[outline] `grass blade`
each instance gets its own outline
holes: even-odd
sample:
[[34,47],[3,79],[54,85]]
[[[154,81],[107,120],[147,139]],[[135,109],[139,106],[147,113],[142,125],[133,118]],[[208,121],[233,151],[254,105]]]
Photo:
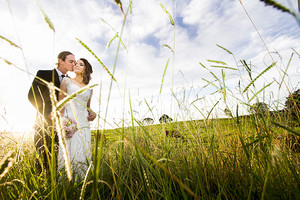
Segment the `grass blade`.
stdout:
[[119,35],[119,34],[107,21],[102,18],[101,17],[101,21],[106,24],[111,28],[114,33],[115,31],[115,36],[108,42],[107,47],[110,47],[110,45],[115,38],[118,37],[121,44],[126,51],[127,49],[124,43]]
[[257,92],[256,93],[249,101],[249,103],[261,92],[263,91],[273,83],[275,81],[273,81],[261,89]]
[[284,72],[284,76],[283,74],[282,80],[279,86],[279,90],[280,89],[284,81],[286,74],[287,76],[287,71],[289,67],[294,54],[295,53],[292,53],[287,66],[285,71]]
[[0,35],[0,38],[4,40],[10,44],[11,45],[17,48],[18,48],[22,49],[20,47],[10,40]]
[[203,64],[200,62],[199,63],[203,68],[207,69],[207,67]]
[[11,150],[9,153],[4,156],[0,163],[0,180],[4,177],[12,166],[13,166],[14,160],[12,157],[13,156],[13,152]]
[[81,39],[76,38],[77,41],[91,53],[97,60],[101,65],[107,72],[116,83],[116,80],[113,75],[112,75],[108,69],[104,64],[91,49],[84,43],[80,40]]
[[110,39],[110,40],[106,46],[109,47],[110,47],[110,46],[112,42],[118,35],[117,32],[114,37]]
[[271,0],[259,0],[263,2],[264,2],[266,6],[271,6],[283,12],[286,12],[296,17],[297,15],[293,12],[289,10],[289,9],[284,6],[280,4],[275,1]]
[[273,67],[276,63],[275,61],[274,63],[273,63],[268,67],[261,73],[255,78],[251,81],[249,85],[244,89],[243,93],[245,93],[252,84],[254,84],[255,81],[261,76]]
[[166,44],[162,45],[170,49],[172,53],[174,53],[173,49],[168,45]]
[[125,17],[125,14],[123,10],[122,4],[120,0],[115,0],[115,2],[119,7],[124,17]]
[[271,123],[279,127],[284,129],[285,130],[286,130],[291,133],[296,134],[294,135],[300,136],[300,132],[296,132],[296,131],[286,126],[274,121],[271,121]]
[[169,61],[169,59],[168,59],[165,67],[162,79],[161,83],[160,92],[159,93],[161,94],[162,89],[165,75],[166,73]]
[[66,104],[77,96],[77,95],[82,93],[88,89],[90,89],[96,86],[98,86],[98,84],[93,84],[95,85],[87,86],[86,86],[75,92],[70,95],[67,96],[59,102],[58,103],[56,108],[58,109],[56,110],[61,110]]
[[54,30],[52,31],[55,32],[55,29],[53,24],[42,8],[37,1],[38,0],[35,0],[36,3],[42,13],[47,24],[49,25],[50,29]]
[[148,103],[146,99],[144,99],[145,102],[149,111],[151,112],[153,118],[155,118],[154,115],[153,110]]
[[119,38],[121,44],[126,51],[127,49],[124,43],[120,37],[119,36],[117,32],[116,32],[114,37],[108,42],[107,47],[110,47],[111,43],[113,42],[115,38]]
[[164,7],[162,3],[160,3],[160,5],[164,11],[165,11],[168,16],[170,20],[170,23],[173,25],[175,25],[175,23],[172,17],[165,7]]
[[209,117],[213,110],[220,101],[220,100],[216,102],[209,112],[207,117],[206,118],[207,121]]
[[140,147],[134,142],[129,138],[127,137],[124,138],[128,139],[126,140],[135,146],[135,148],[139,150],[143,155],[149,159],[157,166],[161,169],[173,180],[177,183],[187,192],[196,199],[201,199],[186,185],[176,176],[165,167],[161,164],[153,157],[150,154]]
[[84,197],[83,197],[87,184],[88,175],[91,169],[92,165],[93,164],[90,164],[87,170],[86,174],[84,178],[83,183],[81,190],[79,199],[82,200],[80,199],[84,199]]
[[[70,182],[72,179],[72,175],[70,162],[68,154],[66,147],[66,139],[64,136],[64,130],[62,129],[63,125],[63,123],[61,119],[61,114],[57,108],[57,103],[55,91],[56,91],[53,83],[48,83],[49,90],[51,102],[52,102],[52,109],[53,123],[52,121],[53,127],[55,122],[56,127],[57,135],[58,133],[59,144],[61,145],[65,164],[65,169],[67,173],[67,176]],[[51,153],[54,153],[54,130],[52,130],[52,138]],[[53,182],[52,187],[54,186],[55,182],[53,181],[54,179],[53,173],[51,173],[51,179]],[[53,166],[51,166],[51,169],[56,168]],[[51,160],[52,161],[53,157],[52,155]],[[53,162],[51,162],[52,165]]]
[[225,104],[226,104],[227,99],[226,101],[227,98],[225,97],[227,96],[226,93],[227,95],[226,90],[226,86],[225,81],[226,83],[225,78],[226,78],[224,70],[222,68],[222,87],[221,87],[223,90],[223,96]]
[[10,65],[15,66],[15,65],[6,59],[1,57],[0,58],[1,59],[7,64]]
[[211,65],[211,67],[218,68],[223,68],[225,69],[238,70],[235,68],[225,66],[221,66]]
[[208,62],[217,63],[218,64],[227,65],[225,62],[221,61],[213,60],[207,59]]
[[228,53],[232,55],[233,55],[233,53],[225,48],[217,44],[218,47],[224,50]]
[[251,69],[248,65],[245,60],[243,60],[241,61],[242,65],[246,68],[246,72],[247,71],[250,78],[250,80],[254,80],[252,78]]
[[216,85],[210,81],[209,81],[206,79],[202,78],[202,80],[204,80],[206,82],[210,85],[214,86],[219,92],[223,93],[223,90],[222,90]]

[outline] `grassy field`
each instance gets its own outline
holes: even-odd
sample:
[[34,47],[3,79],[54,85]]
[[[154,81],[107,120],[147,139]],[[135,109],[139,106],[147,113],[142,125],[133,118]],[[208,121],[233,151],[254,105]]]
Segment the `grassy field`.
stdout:
[[[11,138],[10,133],[1,133],[1,156],[7,155],[9,150],[13,152],[8,158],[1,168],[0,199],[95,199],[232,199],[296,199],[300,197],[299,154],[290,148],[286,141],[288,131],[282,128],[271,125],[272,118],[268,116],[251,115],[237,118],[201,120],[169,123],[146,126],[140,126],[108,130],[104,132],[105,140],[97,145],[98,151],[98,165],[97,169],[99,176],[95,190],[95,170],[91,170],[86,180],[79,182],[60,180],[57,172],[55,182],[45,175],[36,173],[34,165],[35,153],[31,139]],[[177,135],[166,137],[165,130],[174,131]],[[9,168],[7,173],[3,173],[5,167]],[[277,116],[275,121],[279,122],[281,118]],[[97,135],[95,130],[92,135]],[[294,131],[300,131],[296,127]],[[93,148],[95,152],[95,143]]]
[[[200,66],[211,75],[211,80],[202,78],[208,85],[213,87],[221,95],[225,105],[228,109],[228,96],[234,97],[237,102],[235,114],[231,110],[228,118],[212,118],[211,113],[220,100],[216,102],[207,115],[194,105],[205,119],[201,120],[183,121],[144,126],[137,120],[132,117],[131,122],[135,121],[135,125],[109,130],[97,130],[92,132],[93,165],[87,172],[85,179],[81,181],[62,179],[64,172],[57,172],[55,167],[51,167],[50,175],[36,172],[35,162],[37,156],[33,143],[33,132],[25,137],[18,133],[6,132],[0,132],[0,199],[133,199],[264,199],[300,199],[300,149],[299,106],[294,106],[296,119],[292,119],[288,112],[279,112],[277,106],[272,113],[267,110],[253,110],[253,102],[266,93],[268,88],[274,81],[255,87],[256,80],[263,76],[268,76],[268,70],[277,65],[275,61],[263,71],[254,75],[251,69],[251,64],[245,61],[235,62],[238,66],[229,66],[223,61],[207,60],[214,69],[219,68],[218,75],[200,62]],[[225,70],[235,71],[238,94],[226,85]],[[290,88],[286,86],[288,64],[285,69],[279,69],[285,74],[278,82],[279,89],[284,84],[286,90],[291,94]],[[247,105],[251,114],[247,116],[239,116],[237,107],[242,104]],[[263,1],[285,12],[289,12],[275,2]],[[109,96],[114,79],[113,74],[102,64],[103,67],[111,77]],[[99,58],[81,41],[77,39],[81,45],[85,48],[101,62]],[[127,9],[119,37],[121,38],[129,8]],[[50,28],[54,30],[53,26],[46,14],[42,12]],[[115,69],[121,40],[119,40],[114,66]],[[160,4],[170,19],[171,23],[175,22],[162,4]],[[162,90],[167,64],[161,82],[160,95]],[[291,105],[299,104],[299,100],[292,100]],[[53,112],[55,117],[60,108],[56,107]],[[218,45],[222,49],[234,57],[230,51]],[[69,101],[74,97],[68,97],[65,102]],[[249,77],[240,75],[248,73]],[[300,55],[294,50],[293,54]],[[106,119],[106,114],[101,118]],[[291,119],[295,122],[292,126]],[[3,38],[12,44],[10,40]],[[7,61],[7,65],[13,65]],[[178,100],[175,96],[174,101]]]

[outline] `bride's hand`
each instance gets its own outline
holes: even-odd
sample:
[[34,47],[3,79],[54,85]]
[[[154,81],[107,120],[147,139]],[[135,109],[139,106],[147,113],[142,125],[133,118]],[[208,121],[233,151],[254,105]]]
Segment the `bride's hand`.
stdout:
[[92,121],[96,118],[96,114],[94,112],[90,111],[88,111],[88,115],[89,113],[88,117],[88,121]]

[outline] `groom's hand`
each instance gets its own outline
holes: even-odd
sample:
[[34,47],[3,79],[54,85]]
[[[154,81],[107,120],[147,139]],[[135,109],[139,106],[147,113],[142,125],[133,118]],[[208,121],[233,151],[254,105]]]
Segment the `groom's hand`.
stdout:
[[88,121],[92,121],[96,118],[96,114],[94,112],[90,111],[88,111],[89,115],[88,116]]

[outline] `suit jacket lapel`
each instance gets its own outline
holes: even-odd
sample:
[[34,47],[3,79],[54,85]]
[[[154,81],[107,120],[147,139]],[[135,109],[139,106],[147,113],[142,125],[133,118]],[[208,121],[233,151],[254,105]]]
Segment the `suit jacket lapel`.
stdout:
[[[56,70],[54,68],[52,72],[52,73],[54,76],[54,85],[59,88],[60,88],[60,82],[58,74]],[[59,92],[60,91],[56,90],[56,95],[58,101]]]
[[60,83],[58,74],[54,68],[52,73],[54,74],[54,85],[59,88],[60,87]]

